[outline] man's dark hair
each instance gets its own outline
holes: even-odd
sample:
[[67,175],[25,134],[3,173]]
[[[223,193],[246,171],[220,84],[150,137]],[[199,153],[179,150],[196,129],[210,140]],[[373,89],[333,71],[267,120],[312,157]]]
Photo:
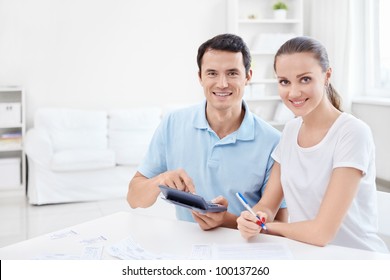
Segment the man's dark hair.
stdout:
[[243,61],[246,72],[248,75],[251,65],[251,57],[249,49],[246,44],[241,37],[233,34],[222,34],[214,37],[208,40],[201,45],[198,50],[197,61],[199,71],[201,74],[201,69],[202,59],[206,51],[213,49],[213,50],[217,50],[233,52],[241,52],[243,56]]

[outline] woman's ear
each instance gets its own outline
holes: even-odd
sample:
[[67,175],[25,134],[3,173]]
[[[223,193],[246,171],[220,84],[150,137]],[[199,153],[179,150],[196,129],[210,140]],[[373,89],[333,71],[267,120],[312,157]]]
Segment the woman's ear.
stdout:
[[326,72],[326,78],[329,79],[330,79],[330,78],[332,74],[332,68],[328,68]]
[[328,86],[330,82],[329,81],[330,77],[331,79],[332,72],[332,68],[328,68],[325,74],[325,86]]

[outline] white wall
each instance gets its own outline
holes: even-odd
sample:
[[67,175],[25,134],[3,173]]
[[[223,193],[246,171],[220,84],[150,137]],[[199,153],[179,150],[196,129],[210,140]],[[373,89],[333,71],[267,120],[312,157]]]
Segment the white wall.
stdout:
[[377,177],[384,180],[390,182],[390,132],[389,128],[390,112],[390,102],[385,103],[384,101],[378,102],[373,102],[361,101],[357,101],[352,103],[352,113],[359,118],[366,122],[370,127],[372,131],[376,148],[376,161]]
[[199,102],[203,97],[203,93],[197,78],[196,54],[198,46],[204,41],[217,34],[226,32],[226,1],[222,0],[44,0],[1,0],[0,5],[0,85],[21,85],[26,89],[27,123],[31,127],[33,114],[37,108],[46,106],[83,108],[90,109],[121,108],[153,105],[164,106],[174,104]]

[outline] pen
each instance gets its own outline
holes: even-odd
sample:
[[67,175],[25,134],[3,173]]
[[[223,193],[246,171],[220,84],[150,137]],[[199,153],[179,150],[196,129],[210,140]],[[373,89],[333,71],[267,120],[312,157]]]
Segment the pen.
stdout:
[[257,224],[263,228],[265,230],[267,230],[266,226],[261,218],[257,215],[255,213],[249,205],[247,201],[243,196],[241,193],[237,192],[236,195],[238,199],[245,208],[254,216],[259,220],[255,223]]

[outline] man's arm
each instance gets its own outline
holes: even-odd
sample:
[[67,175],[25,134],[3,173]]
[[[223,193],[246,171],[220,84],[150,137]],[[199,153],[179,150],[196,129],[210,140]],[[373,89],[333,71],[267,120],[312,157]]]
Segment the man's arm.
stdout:
[[149,179],[137,171],[132,179],[129,184],[127,196],[127,200],[130,206],[133,208],[141,207],[144,208],[148,207],[154,204],[160,192],[158,180],[158,176]]
[[147,178],[139,172],[136,173],[131,181],[130,180],[127,196],[127,200],[129,204],[132,208],[142,207],[143,208],[149,207],[154,204],[160,192],[159,185],[165,185],[169,187],[177,189],[191,192],[195,192],[195,188],[192,182],[192,180],[183,169],[176,169],[178,170],[168,171],[151,178]]

